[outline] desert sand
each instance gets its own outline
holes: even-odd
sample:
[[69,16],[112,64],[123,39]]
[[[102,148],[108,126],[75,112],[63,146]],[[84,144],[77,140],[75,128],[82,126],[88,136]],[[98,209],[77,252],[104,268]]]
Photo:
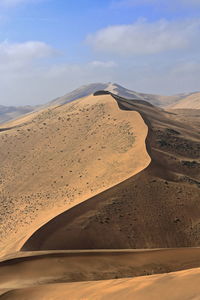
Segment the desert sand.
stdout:
[[139,250],[96,250],[90,251],[86,250],[74,251],[51,251],[29,252],[19,252],[0,261],[0,293],[1,295],[17,289],[22,289],[52,284],[72,282],[90,281],[143,276],[147,275],[158,274],[187,269],[200,267],[200,248],[182,248],[178,249],[165,249]]
[[179,110],[172,109],[165,111],[141,100],[129,100],[110,94],[102,95],[90,96],[64,105],[47,108],[2,126],[0,134],[0,150],[2,154],[0,160],[2,175],[0,188],[2,203],[1,220],[0,299],[22,300],[97,299],[164,299],[168,300],[185,299],[199,299],[200,258],[200,213],[199,202],[200,196],[199,119],[199,110]]
[[61,284],[45,285],[33,288],[20,289],[8,292],[1,296],[0,299],[5,300],[28,300],[26,299],[35,300],[61,300],[65,299],[76,300],[110,300],[108,299],[117,300],[125,299],[132,300],[147,300],[151,299],[158,300],[162,299],[165,300],[196,300],[200,299],[200,287],[199,283],[200,273],[200,268],[189,270],[184,271],[161,275],[148,276],[135,278],[128,278],[113,280],[109,280],[89,282],[84,282]]

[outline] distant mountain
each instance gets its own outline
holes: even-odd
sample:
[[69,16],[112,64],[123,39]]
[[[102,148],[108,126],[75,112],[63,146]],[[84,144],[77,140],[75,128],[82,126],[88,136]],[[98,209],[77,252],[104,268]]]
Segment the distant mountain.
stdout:
[[139,100],[143,100],[149,102],[155,106],[157,106],[164,107],[175,103],[181,99],[186,97],[190,95],[191,94],[182,94],[171,96],[166,96],[150,94],[135,92],[137,91],[132,91],[114,83],[92,83],[94,84],[85,85],[67,94],[48,103],[48,106],[57,105],[63,105],[67,103],[83,97],[85,97],[96,92],[100,90],[108,91],[119,96],[129,99]]
[[0,105],[0,124],[3,123],[4,123],[19,117],[25,114],[32,112],[35,108],[36,107],[30,106],[22,106],[18,107],[12,106],[4,106]]
[[47,107],[64,105],[65,104],[81,98],[86,97],[98,91],[108,91],[114,94],[127,99],[147,101],[153,105],[165,108],[200,108],[200,93],[181,94],[170,96],[165,96],[152,94],[142,93],[130,90],[119,85],[115,83],[93,83],[91,84],[85,85],[61,97],[59,97],[51,101],[44,105],[36,107],[30,106],[15,107],[13,106],[8,107],[0,105],[0,124],[4,123],[17,118],[23,115],[34,111],[39,108],[40,109]]
[[177,102],[169,106],[168,108],[173,109],[200,109],[200,92],[196,92],[189,95],[188,96],[181,99]]
[[69,102],[71,102],[80,98],[82,98],[90,95],[94,93],[99,90],[105,90],[108,86],[108,84],[96,83],[91,84],[82,86],[79,88],[65,95],[47,103],[47,106],[50,106],[55,105],[55,106],[59,105],[63,105]]

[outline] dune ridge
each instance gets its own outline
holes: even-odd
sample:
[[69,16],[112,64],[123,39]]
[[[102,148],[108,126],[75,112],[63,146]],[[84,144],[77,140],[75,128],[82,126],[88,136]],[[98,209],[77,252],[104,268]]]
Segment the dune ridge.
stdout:
[[[109,129],[116,127],[116,132],[106,131],[107,135],[103,135],[103,145],[110,145],[111,149],[103,158],[104,162],[107,158],[110,184],[111,174],[117,172],[110,163],[113,158],[113,150],[117,148],[115,159],[120,159],[116,181],[110,186],[105,184],[105,176],[102,176],[104,190],[96,189],[96,195],[84,194],[84,199],[73,202],[62,207],[63,213],[59,215],[60,207],[56,210],[49,207],[48,220],[42,219],[42,213],[37,219],[37,229],[32,220],[31,232],[26,231],[20,240],[20,230],[15,236],[17,242],[12,249],[7,245],[0,262],[0,299],[18,300],[81,299],[93,300],[114,299],[155,299],[178,300],[198,299],[199,289],[197,284],[199,276],[199,222],[199,189],[200,179],[198,150],[199,132],[195,114],[187,123],[184,113],[167,112],[144,101],[128,100],[112,94],[102,92],[94,97],[88,97],[63,106],[45,110],[47,114],[52,110],[59,111],[58,118],[70,118],[69,111],[76,116],[78,102],[78,110],[86,113],[83,125],[88,129],[88,117],[92,100],[95,107],[101,106],[97,113],[92,110],[96,132],[90,141],[97,142],[96,138],[102,136],[102,124],[112,124]],[[42,116],[39,112],[24,124],[17,124],[12,130],[1,132],[6,134],[30,124]],[[84,147],[81,156],[88,162],[94,159],[92,155],[87,156]],[[106,106],[106,116],[102,111],[102,104]],[[142,131],[140,147],[137,138]],[[90,166],[92,172],[96,166],[96,162]],[[126,131],[122,124],[126,119]],[[45,126],[46,120],[42,119],[41,123]],[[148,249],[165,247],[169,249]],[[94,171],[102,171],[102,166]],[[17,252],[23,244],[22,252]],[[79,139],[78,144],[82,141],[78,132]],[[13,243],[9,235],[9,244]],[[173,249],[171,247],[185,247]],[[140,153],[141,148],[146,150]],[[74,251],[65,249],[78,249]],[[103,152],[103,147],[98,154]],[[96,128],[101,128],[100,132]],[[87,189],[92,187],[87,185]],[[137,157],[138,161],[133,160]]]

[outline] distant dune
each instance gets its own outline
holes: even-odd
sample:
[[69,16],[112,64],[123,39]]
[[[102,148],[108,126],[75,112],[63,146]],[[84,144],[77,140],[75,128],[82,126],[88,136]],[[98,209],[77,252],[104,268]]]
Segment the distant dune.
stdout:
[[152,104],[157,106],[164,107],[173,104],[177,102],[181,99],[191,94],[181,94],[170,96],[157,95],[153,94],[144,93],[133,91],[115,83],[95,83],[91,84],[85,85],[71,92],[48,103],[47,104],[46,106],[59,105],[63,105],[70,102],[80,98],[88,96],[100,90],[108,91],[118,96],[133,100],[139,100],[146,101]]
[[23,115],[31,112],[34,111],[35,107],[29,106],[20,107],[8,106],[4,106],[0,105],[0,124],[4,123],[9,121],[20,117],[23,116]]
[[[167,108],[174,105],[179,105],[179,102],[182,103],[181,100],[186,98],[191,95],[194,95],[195,93],[184,94],[180,94],[169,96],[165,96],[161,95],[144,93],[133,91],[115,83],[91,83],[93,84],[84,85],[79,88],[72,91],[45,104],[39,106],[33,107],[35,106],[14,107],[0,106],[0,124],[16,119],[28,113],[33,112],[36,110],[42,110],[42,109],[54,106],[65,105],[65,104],[90,95],[100,90],[108,91],[114,94],[128,99],[146,101],[156,106]],[[198,100],[195,106],[200,105]]]
[[198,92],[190,95],[185,98],[184,98],[173,104],[166,107],[166,108],[173,109],[200,109],[200,92]]

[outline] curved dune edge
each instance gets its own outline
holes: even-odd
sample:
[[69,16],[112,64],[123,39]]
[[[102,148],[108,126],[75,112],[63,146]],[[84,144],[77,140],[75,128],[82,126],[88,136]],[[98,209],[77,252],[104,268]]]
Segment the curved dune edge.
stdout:
[[1,300],[21,300],[25,299],[34,300],[46,300],[50,299],[55,300],[61,300],[65,299],[76,300],[110,300],[108,299],[117,300],[125,299],[130,300],[134,299],[137,300],[147,300],[151,299],[174,300],[183,299],[181,300],[199,299],[200,289],[199,281],[200,273],[200,268],[171,273],[169,274],[148,276],[129,279],[131,278],[90,282],[67,283],[39,286],[39,287],[14,290],[6,293],[0,297]]
[[[58,108],[61,112],[63,108],[83,110],[88,109],[95,106],[104,108],[108,117],[106,125],[108,125],[108,129],[103,138],[108,143],[110,143],[114,150],[105,152],[105,155],[102,150],[97,153],[95,153],[97,157],[101,154],[101,161],[96,161],[92,155],[86,153],[86,159],[88,159],[89,164],[87,167],[88,174],[93,174],[86,178],[82,178],[80,182],[79,174],[71,175],[72,188],[74,181],[78,186],[77,192],[69,199],[60,205],[49,210],[40,211],[39,216],[31,223],[25,229],[17,228],[18,232],[12,236],[12,233],[10,241],[8,236],[4,242],[4,248],[1,250],[2,256],[19,250],[28,238],[39,228],[53,218],[72,207],[112,187],[144,170],[150,163],[151,159],[147,152],[145,141],[148,132],[148,128],[141,116],[138,112],[132,111],[123,111],[119,109],[117,103],[111,95],[107,95],[105,96],[90,96]],[[129,145],[123,152],[117,146],[122,146],[132,137],[135,139],[132,146]],[[88,188],[85,181],[94,181],[94,174],[97,175],[98,179],[95,178],[97,185],[90,190]],[[121,130],[119,137],[112,136],[112,128],[114,128],[114,123],[119,132]],[[101,126],[105,120],[100,116],[95,124]],[[95,140],[98,145],[98,140],[101,136],[99,130],[99,136]],[[85,145],[91,144],[92,138],[90,142],[85,142]],[[79,196],[79,188],[83,190]],[[34,115],[29,115],[30,119],[34,117]],[[126,140],[124,141],[124,135]]]

